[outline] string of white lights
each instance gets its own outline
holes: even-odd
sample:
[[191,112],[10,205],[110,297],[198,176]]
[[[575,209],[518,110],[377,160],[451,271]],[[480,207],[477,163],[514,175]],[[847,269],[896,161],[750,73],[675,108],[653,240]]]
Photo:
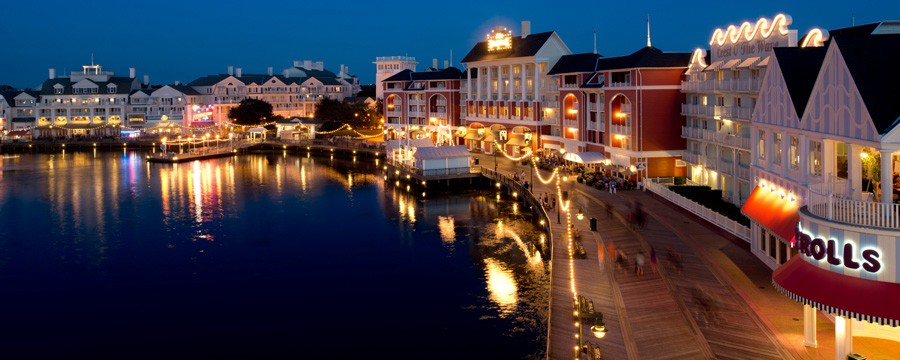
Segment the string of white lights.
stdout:
[[538,179],[544,184],[549,184],[558,174],[558,169],[554,168],[549,178],[546,180],[542,177],[534,159],[533,157],[532,159],[532,165],[534,168],[534,172],[537,173]]
[[514,161],[520,161],[532,155],[532,153],[530,150],[525,154],[521,156],[517,157],[512,156],[506,153],[504,149],[498,144],[494,143],[496,148],[499,150],[502,155],[507,158]]

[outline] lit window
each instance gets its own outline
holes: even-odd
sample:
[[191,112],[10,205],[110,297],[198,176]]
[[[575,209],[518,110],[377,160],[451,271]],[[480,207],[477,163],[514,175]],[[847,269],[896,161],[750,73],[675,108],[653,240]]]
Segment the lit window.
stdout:
[[757,146],[759,160],[760,159],[764,160],[766,155],[765,149],[766,139],[766,134],[764,130],[759,130],[758,137],[758,148]]
[[778,133],[774,134],[773,146],[774,154],[773,163],[781,165],[782,160],[782,155],[783,151],[782,144],[782,134]]
[[810,141],[809,146],[809,171],[810,175],[818,176],[822,176],[822,143],[815,141]]
[[800,164],[799,143],[799,138],[794,136],[790,136],[790,145],[789,154],[791,158],[790,163],[792,169],[798,169]]

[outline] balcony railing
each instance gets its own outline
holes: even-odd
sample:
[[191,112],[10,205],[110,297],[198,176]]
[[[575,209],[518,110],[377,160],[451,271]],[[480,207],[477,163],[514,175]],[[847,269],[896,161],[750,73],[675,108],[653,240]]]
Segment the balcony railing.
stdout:
[[565,83],[560,86],[561,89],[567,89],[578,88],[580,84],[576,83]]
[[588,121],[586,125],[587,130],[599,131],[604,132],[605,130],[604,122],[600,121]]
[[897,229],[900,225],[900,204],[875,202],[871,200],[862,198],[865,196],[872,196],[867,193],[849,194],[855,196],[848,196],[846,188],[846,180],[840,180],[810,185],[807,194],[807,208],[812,214],[832,221],[859,226]]
[[732,110],[732,114],[733,118],[738,119],[750,121],[751,116],[752,112],[752,108],[746,107],[741,107],[735,106]]
[[614,134],[624,135],[627,136],[631,136],[632,134],[632,129],[631,124],[617,125],[619,124],[611,124],[610,127],[610,132]]
[[719,159],[720,164],[719,168],[719,172],[729,175],[734,175],[734,165],[733,161],[731,161],[724,159]]
[[737,169],[737,177],[744,180],[751,180],[751,171],[749,167],[744,166],[740,164],[739,163],[736,169]]
[[696,165],[702,165],[699,154],[695,154],[688,151],[684,151],[682,154],[682,160]]
[[605,110],[605,105],[602,103],[588,103],[588,111],[604,112]]
[[758,79],[739,79],[737,82],[737,86],[735,90],[739,92],[758,92],[760,87],[761,79],[757,78]]
[[567,128],[572,128],[577,129],[579,128],[577,120],[573,120],[565,119],[563,122],[563,126]]
[[609,87],[626,87],[631,86],[631,82],[629,81],[627,82],[610,82],[608,86]]

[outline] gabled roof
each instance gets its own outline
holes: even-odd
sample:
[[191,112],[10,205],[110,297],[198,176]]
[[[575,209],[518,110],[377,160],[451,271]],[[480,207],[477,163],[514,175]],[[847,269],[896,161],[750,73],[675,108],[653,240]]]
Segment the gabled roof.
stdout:
[[691,53],[666,53],[657,48],[651,46],[645,47],[627,56],[613,57],[602,58],[598,60],[597,70],[608,70],[638,68],[687,68],[691,59]]
[[402,71],[384,80],[385,82],[396,81],[436,80],[455,80],[463,78],[463,72],[455,67],[451,67],[435,71],[428,71],[414,72],[408,69]]
[[900,120],[900,101],[897,102],[896,87],[900,82],[900,68],[896,65],[900,57],[900,33],[870,34],[883,23],[878,23],[831,31],[829,31],[832,41],[837,44],[876,128],[879,134],[885,134],[891,131]]
[[804,48],[794,47],[774,48],[774,53],[798,117],[802,118],[808,101],[813,89],[826,54],[827,49],[823,47],[810,47]]
[[218,74],[214,75],[209,75],[198,78],[188,83],[188,86],[211,86],[216,84],[220,82],[230,76],[226,74]]
[[602,58],[602,55],[591,53],[584,53],[580,54],[565,55],[561,57],[547,75],[594,72],[596,69],[598,59]]
[[[87,80],[98,85],[98,93],[107,94],[107,84],[115,84],[117,88],[115,94],[129,94],[133,90],[139,88],[139,84],[136,83],[136,79],[128,77],[110,77],[108,81],[99,81],[87,79],[83,79],[79,81]],[[69,95],[74,93],[72,89],[75,83],[71,82],[69,78],[57,78],[45,80],[40,87],[40,95],[59,95],[54,92],[54,86],[59,85],[63,87],[63,94]],[[131,86],[134,84],[134,88]]]
[[507,50],[502,50],[492,51],[488,50],[488,41],[478,42],[462,60],[461,63],[465,63],[508,58],[528,57],[536,55],[537,53],[550,38],[554,32],[550,32],[538,33],[529,35],[524,38],[517,36],[511,38],[512,47]]
[[455,158],[466,157],[466,158],[471,157],[471,154],[465,145],[458,145],[456,146],[443,146],[419,147],[413,155],[414,158],[418,160],[431,160]]
[[133,90],[130,94],[130,95],[134,95],[138,93],[142,93],[149,96],[151,95],[153,90],[151,89],[136,89],[138,90]]
[[197,95],[201,95],[197,90],[190,86],[186,85],[170,85],[170,87],[181,92],[186,95],[196,96]]

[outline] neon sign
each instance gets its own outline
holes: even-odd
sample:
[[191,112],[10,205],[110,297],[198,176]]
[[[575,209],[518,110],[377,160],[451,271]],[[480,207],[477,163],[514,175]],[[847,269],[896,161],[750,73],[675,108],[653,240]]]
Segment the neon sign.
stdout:
[[214,114],[211,112],[200,112],[193,114],[193,118],[192,116],[193,121],[204,120],[208,119]]
[[487,37],[488,49],[490,51],[511,49],[512,45],[512,32],[504,27],[497,26]]
[[779,14],[772,19],[760,18],[755,23],[744,22],[738,26],[731,25],[724,29],[719,28],[714,31],[709,42],[712,61],[739,58],[746,58],[754,56],[763,56],[775,47],[795,46],[797,34],[795,30],[787,29],[792,22],[791,16]]
[[861,268],[870,273],[876,273],[881,270],[882,266],[880,261],[881,255],[879,251],[871,248],[867,249],[857,249],[853,242],[845,240],[843,246],[839,247],[837,240],[831,239],[827,240],[820,238],[814,238],[809,234],[802,232],[798,226],[795,234],[798,242],[798,246],[800,253],[817,261],[825,260],[830,264],[836,266],[843,266],[849,269],[855,270]]

